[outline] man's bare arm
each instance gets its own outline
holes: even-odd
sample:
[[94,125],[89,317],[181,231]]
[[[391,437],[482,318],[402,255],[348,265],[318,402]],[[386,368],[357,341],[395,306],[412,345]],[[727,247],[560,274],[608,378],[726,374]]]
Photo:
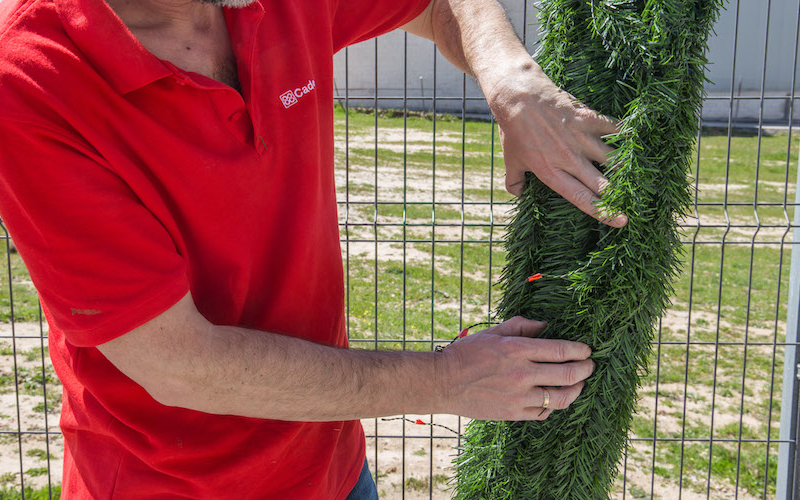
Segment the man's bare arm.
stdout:
[[[99,346],[100,351],[123,372],[163,404],[212,413],[297,421],[327,421],[411,413],[452,413],[480,419],[526,420],[546,418],[553,409],[565,409],[577,396],[594,367],[588,346],[574,342],[530,338],[544,329],[544,323],[517,318],[483,332],[466,337],[440,353],[404,352],[380,352],[339,349],[285,336],[235,327],[216,326],[201,317],[189,294],[169,310],[139,328]],[[550,408],[542,414],[543,386],[549,387]]]
[[453,64],[476,78],[499,125],[506,166],[506,188],[518,196],[523,190],[525,172],[532,172],[550,187],[583,211],[612,226],[621,227],[627,223],[627,216],[600,213],[595,206],[599,196],[608,181],[591,162],[605,163],[612,150],[600,138],[616,131],[615,124],[609,119],[575,102],[573,96],[556,87],[533,60],[515,34],[500,4],[495,0],[431,0],[431,5],[420,15],[402,29],[434,41],[443,55]]

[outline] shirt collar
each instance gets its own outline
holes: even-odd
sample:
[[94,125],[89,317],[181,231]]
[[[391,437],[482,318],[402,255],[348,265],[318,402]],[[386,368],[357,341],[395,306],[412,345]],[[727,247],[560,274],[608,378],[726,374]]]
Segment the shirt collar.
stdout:
[[[145,49],[104,0],[54,0],[57,10],[68,35],[93,66],[115,89],[119,93],[124,95],[175,73],[172,65],[168,65]],[[263,8],[258,1],[249,7],[230,10],[251,12],[257,15],[263,15]],[[234,13],[226,11],[226,17]]]
[[125,94],[174,73],[156,57],[144,48],[104,0],[54,0],[57,10],[68,35],[89,61],[98,73],[121,94]]

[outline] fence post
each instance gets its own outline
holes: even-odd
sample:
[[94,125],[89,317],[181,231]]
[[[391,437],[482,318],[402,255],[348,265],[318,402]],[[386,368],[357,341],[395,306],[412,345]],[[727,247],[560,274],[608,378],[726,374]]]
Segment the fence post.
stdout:
[[[800,352],[794,344],[798,341],[798,329],[800,318],[800,226],[800,205],[795,205],[794,214],[794,226],[792,242],[790,284],[786,329],[784,365],[780,427],[780,439],[776,491],[776,500],[791,500],[799,497],[798,492],[800,473],[800,460],[797,460],[798,450],[797,442],[800,423],[800,413],[798,409],[798,392],[800,385],[798,378],[800,374]],[[797,190],[795,203],[800,204],[800,190]],[[796,186],[800,186],[800,169],[798,169],[798,177]]]

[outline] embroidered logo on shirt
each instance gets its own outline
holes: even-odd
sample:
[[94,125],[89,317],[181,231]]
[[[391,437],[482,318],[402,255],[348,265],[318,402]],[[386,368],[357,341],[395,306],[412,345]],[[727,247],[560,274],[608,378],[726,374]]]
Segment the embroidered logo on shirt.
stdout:
[[300,101],[298,100],[315,89],[315,80],[309,80],[305,85],[285,92],[279,96],[282,103],[285,108],[289,108]]
[[101,314],[102,311],[93,309],[78,309],[73,307],[71,310],[72,315],[90,315],[88,316],[94,315]]

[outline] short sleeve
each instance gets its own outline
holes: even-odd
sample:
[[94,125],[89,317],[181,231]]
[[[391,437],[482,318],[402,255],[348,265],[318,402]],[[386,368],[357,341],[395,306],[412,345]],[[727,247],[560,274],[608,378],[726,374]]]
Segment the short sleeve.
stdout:
[[0,120],[0,216],[7,227],[56,328],[62,331],[70,343],[79,346],[96,346],[123,334],[152,319],[176,303],[189,289],[185,263],[166,229],[129,188],[90,148],[60,131],[10,120]]
[[333,26],[334,53],[349,45],[375,37],[393,30],[411,21],[424,11],[431,0],[400,0],[396,1],[376,0],[369,1],[361,0],[339,0],[334,13]]

